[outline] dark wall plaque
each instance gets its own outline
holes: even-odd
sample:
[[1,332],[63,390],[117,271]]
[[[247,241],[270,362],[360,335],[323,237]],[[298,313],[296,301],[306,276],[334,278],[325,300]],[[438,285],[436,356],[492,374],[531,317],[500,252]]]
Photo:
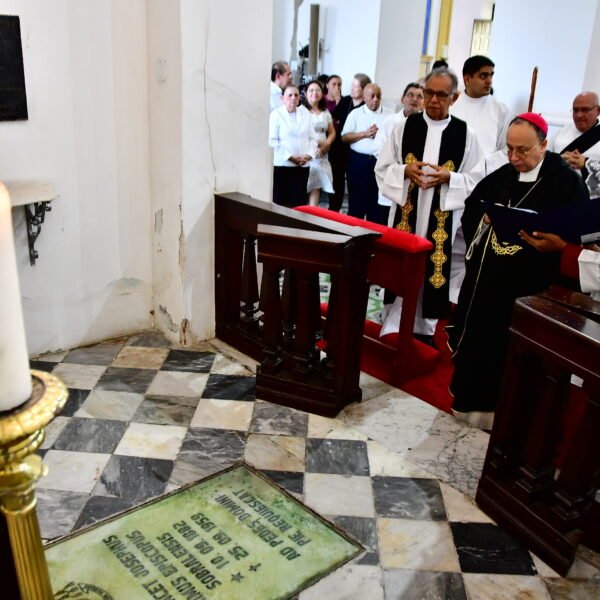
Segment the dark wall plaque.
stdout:
[[26,93],[19,16],[0,15],[0,121],[24,120],[28,118]]

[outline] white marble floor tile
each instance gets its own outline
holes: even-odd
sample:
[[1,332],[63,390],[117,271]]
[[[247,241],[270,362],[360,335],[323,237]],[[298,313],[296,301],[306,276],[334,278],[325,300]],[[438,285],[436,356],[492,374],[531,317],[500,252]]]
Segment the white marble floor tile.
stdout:
[[362,402],[364,402],[388,393],[393,390],[398,392],[399,390],[380,380],[368,374],[361,371],[359,382],[362,392]]
[[435,476],[414,465],[397,453],[392,451],[375,441],[369,440],[367,444],[370,472],[372,476],[406,477],[429,478],[435,478]]
[[463,575],[464,584],[469,598],[492,600],[551,600],[551,597],[542,579],[537,576],[528,576],[485,574],[475,574],[469,573]]
[[256,369],[259,363],[250,357],[242,353],[226,343],[214,337],[210,342],[213,349],[222,354],[226,357],[234,361],[236,361],[248,369],[252,374],[256,374]]
[[474,498],[490,436],[481,430],[461,424],[451,416],[400,390],[395,390],[366,402],[348,407],[337,417],[343,422],[365,434],[389,449],[401,455],[409,462]]
[[68,353],[68,349],[63,351],[60,351],[47,353],[39,356],[34,360],[37,360],[47,362],[56,362],[56,363],[60,362],[65,358]]
[[53,419],[45,429],[45,435],[44,440],[41,446],[41,449],[47,449],[51,447],[59,436],[64,428],[71,419],[67,417],[58,416]]
[[449,525],[445,522],[402,519],[378,519],[379,549],[382,567],[437,571],[460,572],[460,568],[457,555]]
[[215,374],[234,375],[250,376],[255,373],[242,364],[227,357],[222,354],[217,354],[211,368],[211,373]]
[[480,510],[472,499],[444,483],[440,483],[440,487],[443,497],[447,515],[449,521],[484,523],[495,523],[490,517]]
[[300,472],[304,471],[305,459],[305,439],[300,437],[252,434],[248,438],[245,450],[245,460],[256,468],[267,470]]
[[158,425],[135,423],[131,423],[116,448],[114,454],[150,458],[175,460],[178,454],[187,429],[183,427],[164,425]]
[[248,431],[252,417],[254,407],[254,403],[245,401],[224,400],[212,399],[201,399],[198,404],[191,422],[190,427],[195,428],[206,428],[223,429],[241,431]]
[[299,600],[384,600],[381,568],[374,566],[368,566],[349,564],[341,567],[328,575],[309,588],[300,593]]
[[[581,559],[581,557],[577,554],[575,559],[567,574],[567,579],[580,579],[584,580],[594,578],[600,583],[600,570],[593,565]],[[560,578],[561,576],[536,555],[532,552],[530,552],[537,571],[540,576],[546,578]]]
[[308,427],[308,437],[312,438],[367,441],[367,436],[347,426],[335,419],[326,418],[318,415],[309,414]]
[[43,461],[48,468],[48,475],[40,479],[37,484],[37,488],[44,489],[70,491],[75,492],[90,493],[110,458],[110,454],[49,450],[45,455]]
[[361,476],[349,476],[315,473],[305,473],[304,484],[304,493],[305,503],[317,512],[321,514],[363,517],[374,517],[375,513],[372,487],[370,478]]
[[78,389],[91,389],[95,386],[107,367],[103,366],[65,363],[61,363],[54,368],[52,374],[56,376],[68,387]]
[[153,348],[130,346],[124,346],[113,361],[112,366],[130,368],[135,368],[160,369],[169,352],[169,348]]
[[187,372],[159,371],[154,378],[146,393],[150,395],[180,396],[185,397],[192,397],[196,398],[202,395],[208,379],[208,374],[191,373]]
[[132,418],[141,402],[145,397],[141,394],[101,390],[91,390],[91,392],[79,409],[75,412],[74,416],[78,417],[128,421]]

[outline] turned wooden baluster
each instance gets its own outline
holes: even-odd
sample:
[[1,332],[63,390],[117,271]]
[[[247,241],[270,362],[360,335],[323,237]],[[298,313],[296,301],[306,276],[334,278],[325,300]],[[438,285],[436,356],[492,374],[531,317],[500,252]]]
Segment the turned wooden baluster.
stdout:
[[537,359],[536,368],[530,371],[529,385],[531,392],[529,396],[530,430],[524,445],[516,491],[517,495],[525,502],[535,502],[552,491],[556,469],[553,462],[562,431],[560,424],[560,416],[568,396],[570,381],[570,374],[563,370]]
[[510,342],[509,360],[503,377],[502,392],[495,418],[493,431],[490,438],[485,468],[493,471],[498,475],[513,472],[520,464],[521,453],[527,435],[532,414],[531,410],[523,414],[529,405],[531,394],[529,375],[533,368],[532,363],[533,357],[523,351],[519,338],[515,335]]
[[554,496],[557,502],[553,509],[553,513],[556,518],[555,524],[561,531],[568,531],[579,526],[582,516],[591,507],[594,497],[599,475],[598,457],[600,453],[600,386],[597,382],[593,385],[585,382],[583,387],[587,397],[585,411],[571,445],[568,454],[557,479]]
[[296,288],[297,300],[296,327],[293,348],[294,363],[293,368],[294,373],[298,374],[302,380],[307,380],[318,363],[319,353],[315,346],[318,325],[315,318],[315,307],[319,304],[318,287],[318,273],[301,270],[296,270]]
[[242,278],[241,282],[240,299],[241,321],[243,326],[249,330],[256,330],[259,323],[258,314],[258,304],[259,300],[257,271],[256,264],[256,237],[248,233],[242,233],[243,243]]
[[330,283],[330,290],[328,302],[327,316],[324,323],[323,334],[323,338],[326,344],[325,352],[327,356],[322,362],[322,372],[327,378],[332,378],[335,367],[336,360],[339,355],[339,350],[340,336],[335,333],[339,332],[340,322],[340,301],[339,288],[336,275],[332,273]]
[[[283,332],[283,341],[285,349],[291,351],[293,347],[296,327],[297,309],[296,278],[296,273],[294,269],[290,268],[284,269],[282,296]],[[293,366],[286,359],[286,368],[290,368]]]
[[261,366],[264,373],[273,375],[278,373],[283,365],[282,355],[283,333],[282,304],[281,300],[279,279],[281,270],[267,265],[263,265],[263,272],[261,290],[260,308],[263,314],[262,338],[265,345],[264,356]]

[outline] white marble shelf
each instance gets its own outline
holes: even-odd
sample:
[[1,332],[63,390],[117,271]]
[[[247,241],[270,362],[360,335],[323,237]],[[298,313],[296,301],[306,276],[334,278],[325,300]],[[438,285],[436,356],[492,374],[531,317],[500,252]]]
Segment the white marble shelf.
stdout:
[[19,180],[21,181],[10,181],[4,182],[9,192],[11,200],[11,204],[13,208],[20,207],[24,207],[26,220],[30,260],[30,264],[34,266],[39,253],[35,248],[35,243],[41,231],[42,225],[45,220],[45,213],[51,210],[50,203],[58,197],[58,195],[52,183],[36,181]]
[[50,202],[56,199],[58,195],[52,183],[35,181],[6,181],[5,184],[10,194],[12,207],[15,207],[42,202]]

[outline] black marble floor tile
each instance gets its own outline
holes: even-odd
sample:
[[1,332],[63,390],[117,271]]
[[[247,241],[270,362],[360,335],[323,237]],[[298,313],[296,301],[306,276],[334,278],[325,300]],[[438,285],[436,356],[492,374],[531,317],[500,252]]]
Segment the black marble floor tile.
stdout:
[[224,375],[216,374],[210,374],[206,385],[202,394],[202,398],[237,400],[242,400],[251,401],[255,400],[255,377],[251,376]]
[[183,350],[170,350],[170,351],[161,368],[164,371],[174,371],[204,373],[209,373],[215,358],[216,354],[212,352],[202,352]]
[[376,519],[361,517],[335,516],[332,521],[340,528],[365,547],[366,552],[355,561],[356,564],[369,565],[378,565],[379,561]]
[[138,502],[128,499],[118,497],[102,496],[90,496],[78,518],[73,528],[75,530],[92,525],[97,522],[125,511],[135,506]]
[[417,571],[401,569],[384,570],[384,587],[386,600],[467,600],[467,597],[462,577],[459,573],[423,571]]
[[285,435],[301,437],[306,437],[308,428],[308,414],[287,407],[265,402],[260,402],[255,404],[253,415],[250,427],[250,432],[277,435]]
[[36,510],[40,526],[41,538],[49,540],[66,535],[70,532],[89,497],[87,493],[79,493],[66,491],[48,490],[41,488],[36,490]]
[[170,481],[176,485],[181,485],[194,482],[206,476],[219,471],[243,459],[247,435],[237,431],[210,429],[205,429],[189,429],[184,439],[172,473]]
[[173,425],[189,427],[192,418],[196,409],[199,399],[193,398],[173,396],[157,396],[148,395],[140,405],[132,418],[132,422],[163,425]]
[[478,573],[528,575],[536,575],[536,570],[530,554],[521,544],[505,531],[492,524],[451,522],[450,525],[462,571],[466,573]]
[[113,455],[103,471],[92,493],[94,495],[106,495],[120,497],[140,503],[163,493],[173,469],[174,461],[168,460],[117,455]]
[[432,479],[393,477],[378,477],[372,477],[374,498],[376,512],[379,517],[394,518],[402,518],[422,520],[443,520],[447,518],[439,481]]
[[34,360],[30,360],[30,368],[50,373],[56,367],[58,363],[54,362],[46,361]]
[[53,448],[59,450],[101,453],[113,453],[128,426],[126,422],[110,420],[79,418],[74,417],[66,425],[55,442]]
[[278,485],[290,493],[298,494],[300,495],[304,493],[304,473],[300,472],[272,471],[270,470],[261,470],[261,472]]
[[63,416],[71,417],[82,405],[89,395],[91,390],[85,390],[72,388],[68,388],[68,398],[64,408],[59,414]]
[[63,360],[62,362],[67,363],[107,366],[111,364],[116,355],[119,353],[123,346],[122,344],[98,344],[98,345],[71,350]]
[[128,341],[126,345],[143,347],[164,348],[168,348],[171,346],[171,342],[161,333],[157,331],[149,331],[133,336]]
[[105,390],[129,392],[143,394],[146,392],[156,374],[156,371],[149,369],[110,367],[103,373],[95,388]]
[[366,442],[351,440],[336,440],[309,438],[306,442],[306,472],[365,476],[369,476],[369,466]]

